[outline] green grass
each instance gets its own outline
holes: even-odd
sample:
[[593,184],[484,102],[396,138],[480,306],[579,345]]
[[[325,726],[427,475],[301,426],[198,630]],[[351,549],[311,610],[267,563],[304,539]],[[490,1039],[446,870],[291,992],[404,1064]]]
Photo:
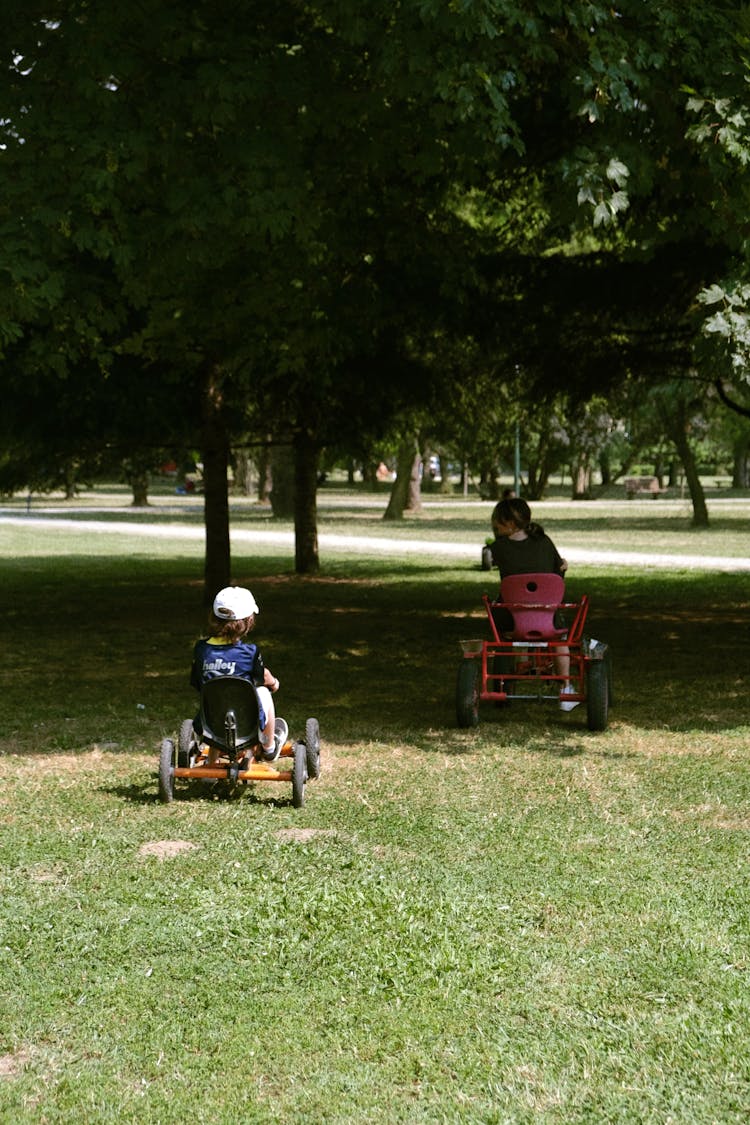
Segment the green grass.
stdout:
[[318,579],[298,579],[280,548],[241,546],[234,567],[261,603],[257,638],[283,685],[279,704],[296,736],[310,714],[320,718],[324,772],[295,811],[286,784],[240,790],[179,788],[173,805],[158,804],[157,746],[195,706],[186,681],[190,647],[202,628],[200,544],[5,527],[1,559],[4,733],[0,774],[0,1122],[185,1122],[745,1122],[750,1101],[750,933],[747,840],[749,821],[747,575],[576,568],[568,592],[592,596],[591,631],[614,651],[617,695],[608,731],[592,735],[582,714],[537,706],[485,710],[476,731],[455,728],[454,689],[459,639],[483,627],[478,598],[491,580],[476,569],[413,556],[387,559],[331,555]]

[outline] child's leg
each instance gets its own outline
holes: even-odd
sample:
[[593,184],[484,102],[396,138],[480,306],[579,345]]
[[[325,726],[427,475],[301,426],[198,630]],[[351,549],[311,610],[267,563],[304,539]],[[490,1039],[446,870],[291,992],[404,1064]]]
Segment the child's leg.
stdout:
[[566,647],[559,648],[555,657],[555,664],[558,675],[564,676],[565,680],[561,688],[560,695],[560,708],[564,711],[569,711],[578,706],[578,701],[566,700],[566,696],[573,694],[581,688],[576,689],[570,682],[570,666],[569,649]]
[[259,730],[259,734],[262,746],[266,750],[272,750],[274,745],[275,708],[272,696],[269,690],[265,687],[258,687],[257,692],[260,704],[263,710],[265,717],[265,725]]
[[569,649],[565,646],[557,649],[555,657],[555,665],[557,674],[565,677],[565,683],[569,682],[570,661],[569,656]]

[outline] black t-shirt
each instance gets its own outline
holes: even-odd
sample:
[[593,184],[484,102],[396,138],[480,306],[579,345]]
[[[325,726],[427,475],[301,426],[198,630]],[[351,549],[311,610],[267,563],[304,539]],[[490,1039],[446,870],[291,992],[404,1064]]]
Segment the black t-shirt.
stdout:
[[541,536],[531,537],[521,540],[514,540],[506,536],[496,538],[491,546],[493,560],[499,569],[501,579],[509,575],[541,573],[554,573],[562,575],[563,561],[547,534]]

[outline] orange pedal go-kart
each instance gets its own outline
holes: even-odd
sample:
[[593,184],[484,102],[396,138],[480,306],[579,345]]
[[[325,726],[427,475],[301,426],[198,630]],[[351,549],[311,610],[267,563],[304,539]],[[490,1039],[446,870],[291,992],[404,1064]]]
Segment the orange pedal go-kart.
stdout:
[[[291,782],[293,807],[303,807],[306,781],[320,777],[320,743],[318,719],[306,719],[304,739],[286,742],[281,748],[277,762],[270,763],[260,760],[259,721],[259,703],[255,685],[239,677],[221,676],[204,683],[201,690],[198,733],[192,719],[185,719],[181,725],[177,742],[167,737],[161,743],[159,774],[159,798],[165,804],[174,800],[175,780],[189,779],[207,781],[226,780],[233,784],[256,782]],[[289,763],[289,768],[280,767],[281,760]]]
[[[479,703],[491,702],[499,705],[519,701],[565,701],[566,711],[584,702],[588,728],[593,731],[606,730],[612,694],[612,664],[608,646],[583,634],[590,605],[586,594],[577,602],[564,602],[564,580],[557,574],[526,574],[509,576],[502,580],[498,600],[483,596],[492,638],[461,641],[462,655],[457,678],[456,705],[458,726],[468,728],[479,724]],[[563,697],[560,690],[569,683]]]

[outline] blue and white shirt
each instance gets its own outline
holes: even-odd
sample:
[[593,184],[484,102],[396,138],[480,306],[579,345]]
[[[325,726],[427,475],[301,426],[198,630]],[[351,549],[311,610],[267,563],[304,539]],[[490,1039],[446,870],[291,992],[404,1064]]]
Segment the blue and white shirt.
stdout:
[[199,640],[194,647],[190,683],[199,691],[202,684],[208,680],[223,676],[236,676],[251,681],[256,687],[264,685],[264,662],[256,644],[245,642],[227,642],[215,636]]

